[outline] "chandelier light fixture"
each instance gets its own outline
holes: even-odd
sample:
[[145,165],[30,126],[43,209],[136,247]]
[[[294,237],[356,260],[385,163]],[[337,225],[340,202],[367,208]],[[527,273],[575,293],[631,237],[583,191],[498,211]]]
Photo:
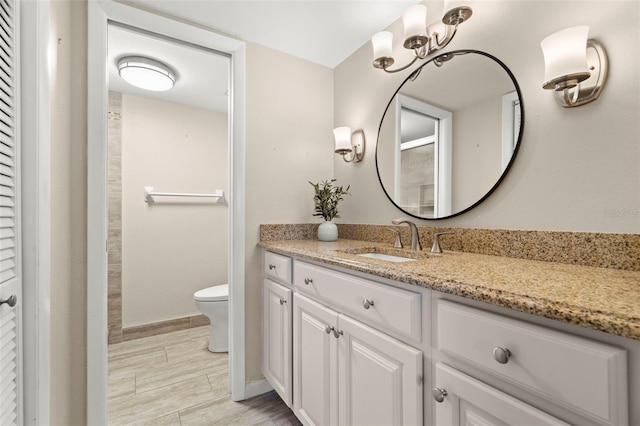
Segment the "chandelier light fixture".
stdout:
[[[442,19],[443,26],[439,22],[435,22],[428,26],[426,25],[427,17],[427,7],[421,4],[413,5],[405,11],[402,18],[404,27],[404,38],[403,47],[413,51],[414,57],[412,61],[406,65],[395,69],[389,69],[395,62],[392,54],[393,34],[389,31],[383,31],[375,34],[372,39],[374,61],[373,66],[386,72],[393,73],[405,70],[415,63],[419,59],[424,59],[433,53],[444,48],[452,41],[460,24],[468,20],[472,14],[472,10],[469,6],[460,5],[458,1],[445,2],[445,13]],[[444,28],[444,32],[440,32],[442,27]]]

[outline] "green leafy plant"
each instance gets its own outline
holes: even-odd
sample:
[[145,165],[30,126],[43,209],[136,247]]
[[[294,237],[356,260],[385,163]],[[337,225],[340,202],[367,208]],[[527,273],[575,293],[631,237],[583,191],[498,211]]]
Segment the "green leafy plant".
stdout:
[[308,182],[314,187],[315,194],[314,198],[315,204],[315,212],[312,216],[318,216],[323,217],[326,221],[330,221],[335,218],[339,218],[338,205],[343,198],[344,195],[350,195],[349,191],[350,185],[345,188],[342,186],[333,186],[337,179],[332,179],[328,181],[326,180],[319,183]]

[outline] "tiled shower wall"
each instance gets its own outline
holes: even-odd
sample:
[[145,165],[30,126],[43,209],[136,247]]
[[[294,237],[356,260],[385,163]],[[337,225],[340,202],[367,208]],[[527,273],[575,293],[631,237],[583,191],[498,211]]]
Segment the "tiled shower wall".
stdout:
[[122,149],[122,127],[121,123],[122,101],[122,94],[110,92],[108,110],[108,185],[107,189],[108,197],[108,328],[108,344],[122,342],[122,200],[122,186],[121,171]]

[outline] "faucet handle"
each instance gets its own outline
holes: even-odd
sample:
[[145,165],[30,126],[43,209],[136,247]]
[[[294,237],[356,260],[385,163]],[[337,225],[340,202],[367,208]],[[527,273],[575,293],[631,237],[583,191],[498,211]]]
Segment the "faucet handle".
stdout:
[[400,233],[398,230],[391,228],[389,228],[387,229],[395,234],[395,240],[393,246],[395,248],[403,248],[403,245],[401,240]]
[[433,244],[431,249],[431,253],[442,253],[442,249],[441,249],[439,241],[439,237],[443,235],[453,234],[453,232],[438,232],[440,233],[435,233],[434,236]]

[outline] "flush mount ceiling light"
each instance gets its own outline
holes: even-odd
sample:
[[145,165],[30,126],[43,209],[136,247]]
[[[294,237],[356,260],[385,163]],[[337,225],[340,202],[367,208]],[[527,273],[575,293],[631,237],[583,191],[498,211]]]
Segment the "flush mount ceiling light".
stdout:
[[414,58],[411,62],[404,66],[393,70],[389,69],[395,61],[392,55],[393,34],[388,31],[379,32],[372,37],[373,53],[374,57],[373,66],[389,73],[393,73],[405,70],[415,63],[419,59],[423,59],[435,52],[447,46],[455,36],[459,25],[469,19],[472,14],[472,9],[458,0],[445,1],[445,13],[440,22],[435,22],[426,27],[427,11],[426,6],[419,4],[409,7],[403,15],[404,33],[404,48],[413,50]]
[[606,52],[603,46],[596,40],[588,38],[589,26],[577,26],[557,32],[545,38],[541,43],[545,65],[544,89],[553,90],[556,100],[564,107],[574,107],[586,104],[598,98],[606,82],[608,71],[608,61]]
[[165,91],[173,88],[176,80],[175,72],[166,65],[160,62],[146,57],[136,56],[122,57],[118,62],[118,67],[119,75],[127,82],[135,86],[146,90],[155,91]]

